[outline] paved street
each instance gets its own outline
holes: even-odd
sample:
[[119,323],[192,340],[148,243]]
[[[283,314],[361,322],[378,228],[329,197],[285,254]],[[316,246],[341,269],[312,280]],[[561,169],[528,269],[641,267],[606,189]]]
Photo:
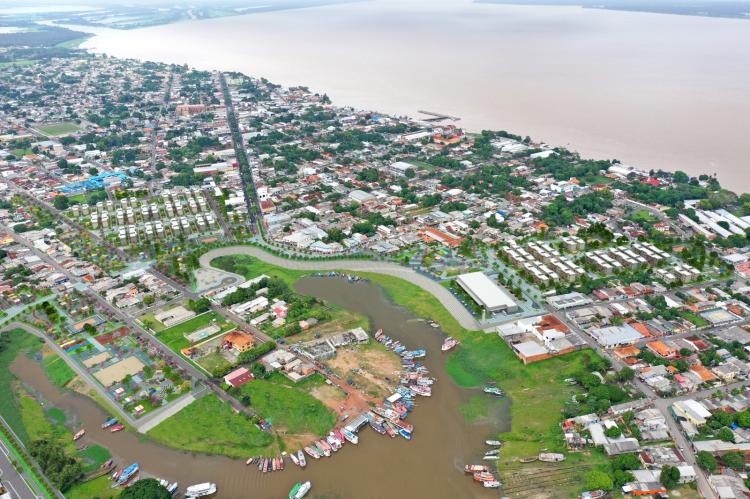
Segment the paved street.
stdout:
[[472,316],[450,291],[435,281],[411,269],[392,262],[383,262],[364,260],[323,260],[317,261],[291,260],[276,256],[261,249],[253,246],[230,246],[212,250],[202,255],[199,260],[201,267],[209,268],[211,260],[221,256],[240,254],[252,256],[271,264],[299,270],[324,271],[338,270],[368,272],[378,273],[398,277],[414,284],[435,296],[459,323],[463,327],[469,330],[478,330],[482,328],[477,320]]
[[15,468],[12,463],[11,451],[0,438],[0,479],[11,494],[12,499],[36,499],[38,496],[26,480]]

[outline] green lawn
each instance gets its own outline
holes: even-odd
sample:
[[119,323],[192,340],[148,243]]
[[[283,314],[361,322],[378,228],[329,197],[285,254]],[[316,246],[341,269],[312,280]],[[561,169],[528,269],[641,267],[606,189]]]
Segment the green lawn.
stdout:
[[227,369],[232,366],[219,352],[214,352],[200,358],[194,362],[199,365],[209,373],[217,372],[220,370]]
[[165,328],[164,324],[160,322],[155,319],[155,314],[153,312],[142,315],[138,319],[145,327],[149,328],[156,333],[162,332]]
[[44,410],[37,400],[27,394],[18,392],[17,397],[19,402],[23,424],[30,441],[42,439],[55,440],[65,447],[66,453],[73,454],[76,452],[76,446],[72,439],[72,433],[63,425],[52,421],[46,417]]
[[76,485],[67,491],[65,495],[66,499],[89,499],[93,498],[104,499],[111,499],[115,498],[119,495],[120,491],[116,489],[111,489],[111,482],[108,475],[107,475]]
[[320,401],[302,390],[265,380],[256,380],[242,385],[240,389],[243,395],[249,395],[252,408],[262,417],[268,420],[276,427],[282,427],[294,434],[312,433],[318,436],[326,435],[336,423],[336,416]]
[[57,355],[53,354],[45,358],[43,363],[43,367],[48,377],[52,383],[59,387],[65,387],[76,375],[75,373],[63,359]]
[[189,342],[183,335],[197,331],[214,323],[220,326],[221,330],[218,334],[226,332],[236,328],[236,324],[224,320],[222,316],[213,311],[210,311],[197,316],[192,319],[163,330],[157,334],[157,338],[163,342],[178,354],[181,349],[191,346]]
[[19,329],[0,333],[0,375],[0,395],[0,413],[17,434],[27,444],[30,437],[24,428],[20,405],[16,398],[9,395],[14,393],[13,384],[16,378],[9,370],[10,366],[16,357],[23,351],[36,351],[42,346],[41,340]]
[[58,136],[73,133],[79,130],[79,126],[74,123],[70,122],[64,122],[60,123],[54,123],[41,126],[37,127],[39,131],[48,136]]
[[95,444],[88,447],[82,451],[78,452],[78,456],[82,459],[82,462],[84,473],[89,473],[99,469],[104,463],[112,457],[108,449],[99,445]]
[[233,409],[214,394],[210,394],[199,399],[153,428],[148,434],[151,438],[168,446],[188,451],[224,455],[237,458],[244,458],[260,454],[271,455],[273,450],[270,446],[274,440],[270,434],[263,432],[243,415],[236,413]]
[[211,265],[217,268],[230,272],[236,273],[250,279],[264,274],[282,279],[290,285],[303,276],[312,274],[308,271],[304,271],[288,269],[269,264],[251,256],[247,255],[231,255],[219,257],[211,261]]

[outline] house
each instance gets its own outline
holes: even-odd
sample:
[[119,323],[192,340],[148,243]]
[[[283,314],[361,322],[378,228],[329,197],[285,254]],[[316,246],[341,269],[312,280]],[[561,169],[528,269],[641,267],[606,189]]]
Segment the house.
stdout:
[[224,380],[226,384],[232,387],[236,388],[254,379],[253,375],[246,367],[240,367],[224,376]]
[[696,426],[700,426],[704,425],[711,414],[702,404],[692,399],[681,401],[677,401],[672,404],[672,409],[675,415],[684,419]]
[[241,331],[233,331],[226,334],[222,342],[222,348],[235,351],[238,354],[252,349],[255,343],[254,337],[251,335]]

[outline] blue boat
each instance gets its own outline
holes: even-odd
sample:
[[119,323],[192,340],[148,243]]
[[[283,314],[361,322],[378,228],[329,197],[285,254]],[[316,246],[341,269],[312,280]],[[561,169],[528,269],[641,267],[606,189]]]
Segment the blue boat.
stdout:
[[398,430],[399,434],[404,438],[408,440],[411,440],[411,432],[403,428],[399,427]]
[[112,486],[113,489],[128,482],[134,475],[138,473],[139,469],[139,464],[135,463],[124,469],[115,482]]
[[118,423],[118,419],[113,417],[108,419],[101,425],[102,430],[110,427]]

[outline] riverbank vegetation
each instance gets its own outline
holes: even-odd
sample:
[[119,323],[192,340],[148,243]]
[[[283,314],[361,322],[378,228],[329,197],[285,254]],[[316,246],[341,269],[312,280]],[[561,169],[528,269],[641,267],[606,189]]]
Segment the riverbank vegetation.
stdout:
[[107,449],[98,445],[93,445],[79,451],[72,438],[73,433],[67,424],[67,416],[63,410],[53,406],[47,401],[38,399],[39,395],[18,380],[11,372],[11,367],[19,355],[34,355],[38,360],[40,348],[44,354],[38,364],[50,382],[61,389],[73,379],[73,372],[61,358],[46,349],[38,338],[20,329],[0,333],[0,390],[9,396],[0,398],[0,413],[25,446],[29,456],[33,458],[54,486],[66,493],[71,489],[85,486],[80,483],[85,474],[97,470],[111,455]]
[[239,388],[241,401],[247,395],[250,404],[258,415],[269,421],[275,429],[284,433],[299,434],[313,434],[317,436],[324,436],[332,429],[336,422],[336,415],[319,400],[305,391],[292,386],[274,382],[273,378],[268,380],[258,379],[250,383],[246,383]]
[[148,432],[149,437],[170,447],[192,452],[223,455],[236,458],[246,458],[257,454],[271,455],[272,435],[262,431],[246,416],[237,413],[226,403],[213,393],[199,399],[165,420]]

